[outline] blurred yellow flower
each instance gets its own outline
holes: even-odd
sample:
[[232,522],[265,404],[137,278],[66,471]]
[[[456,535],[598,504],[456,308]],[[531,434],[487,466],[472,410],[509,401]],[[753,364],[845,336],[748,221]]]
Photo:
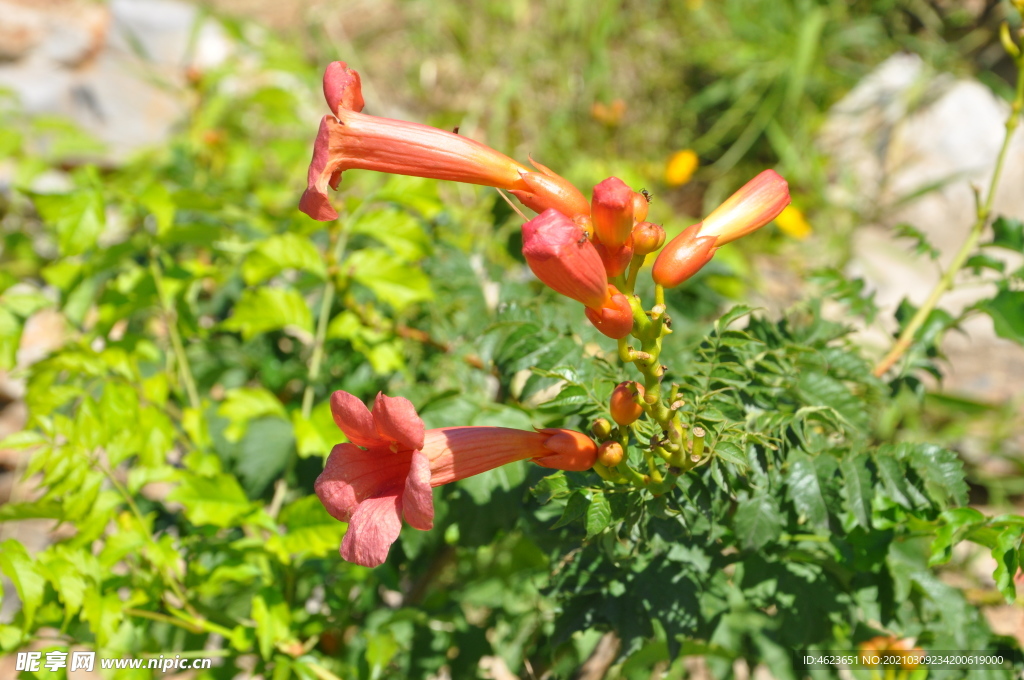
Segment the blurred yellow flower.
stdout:
[[688,183],[699,166],[699,160],[696,152],[690,149],[686,149],[674,153],[670,158],[667,164],[665,172],[665,180],[668,185],[673,186],[679,186]]
[[792,205],[788,205],[775,219],[776,224],[784,233],[793,238],[800,240],[804,240],[812,233],[813,229],[806,219],[802,211]]
[[688,9],[693,10],[697,10],[701,8],[703,4],[703,0],[686,0],[686,5]]

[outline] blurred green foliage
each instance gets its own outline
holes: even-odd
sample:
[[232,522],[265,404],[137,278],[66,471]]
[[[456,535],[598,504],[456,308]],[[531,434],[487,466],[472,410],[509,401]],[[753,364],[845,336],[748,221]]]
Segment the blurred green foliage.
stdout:
[[[969,510],[961,461],[947,448],[911,441],[892,423],[907,403],[919,409],[924,390],[913,371],[890,385],[877,379],[843,326],[823,320],[817,298],[773,322],[740,306],[712,322],[744,279],[721,263],[667,298],[675,329],[664,355],[696,425],[706,428],[711,460],[661,498],[606,486],[594,473],[553,474],[520,462],[435,491],[435,530],[405,530],[386,564],[374,571],[345,563],[336,554],[345,526],[329,518],[311,491],[325,455],[341,438],[327,407],[328,393],[340,388],[369,399],[380,390],[412,399],[428,426],[584,427],[606,415],[607,392],[625,375],[610,343],[585,322],[577,306],[545,290],[525,272],[517,247],[519,221],[492,191],[352,171],[344,176],[339,223],[316,224],[295,211],[314,130],[308,114],[323,62],[344,57],[363,72],[381,107],[414,91],[435,110],[434,124],[483,128],[491,145],[520,158],[531,152],[585,187],[611,173],[655,188],[668,151],[691,146],[712,163],[696,181],[710,201],[734,187],[750,168],[779,164],[807,196],[817,196],[825,169],[809,149],[817,115],[894,46],[918,44],[911,2],[723,2],[639,5],[569,2],[557,12],[526,2],[404,5],[415,32],[361,36],[345,55],[311,44],[312,59],[267,37],[221,69],[203,74],[185,91],[190,117],[174,140],[115,169],[64,160],[94,146],[71,126],[2,109],[0,145],[12,160],[13,184],[0,198],[0,368],[13,368],[24,322],[43,309],[58,311],[67,331],[61,348],[25,369],[30,426],[2,444],[33,451],[24,473],[38,490],[0,508],[0,529],[29,518],[55,520],[55,541],[35,556],[10,537],[0,547],[0,567],[22,604],[14,620],[0,624],[0,650],[8,654],[35,639],[46,651],[83,643],[106,656],[207,652],[220,665],[200,676],[296,678],[481,677],[482,659],[495,656],[521,677],[572,677],[606,631],[615,631],[622,645],[609,678],[683,677],[688,657],[703,656],[716,677],[729,677],[735,664],[765,665],[776,678],[834,676],[804,669],[790,650],[851,648],[877,635],[911,636],[930,649],[1014,649],[1013,641],[993,636],[976,606],[934,573],[963,539],[982,545],[996,560],[997,597],[1013,601],[1024,519]],[[862,317],[876,313],[857,282],[824,272],[826,293]],[[386,79],[397,40],[422,55],[418,70]],[[685,190],[652,205],[658,220],[685,227]],[[988,304],[1014,333],[1016,291],[1008,289]],[[628,104],[620,125],[596,120],[590,109],[620,97]],[[926,343],[909,366],[938,372],[933,343]],[[1021,229],[1007,221],[994,245],[1014,244]],[[287,86],[252,77],[254,69],[291,75]],[[36,190],[44,173],[60,175],[63,191]],[[970,671],[968,677],[1010,677],[1009,672]]]

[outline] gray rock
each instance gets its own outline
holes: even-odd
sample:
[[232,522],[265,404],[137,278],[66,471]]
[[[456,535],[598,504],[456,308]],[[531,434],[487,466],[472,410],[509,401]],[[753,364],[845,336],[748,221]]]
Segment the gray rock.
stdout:
[[[889,58],[832,109],[820,137],[821,146],[831,155],[836,171],[829,198],[859,213],[865,226],[855,230],[853,254],[847,273],[864,278],[874,291],[887,319],[905,296],[916,305],[922,304],[966,237],[976,213],[973,185],[987,189],[1004,135],[1009,106],[980,83],[931,72],[918,56],[900,54]],[[946,387],[978,398],[1000,400],[1017,394],[1024,371],[1024,348],[995,336],[990,319],[977,315],[964,324],[967,335],[950,333],[943,344],[952,365]],[[995,215],[1024,216],[1024,131],[1019,128],[1010,148],[994,206]],[[962,272],[956,289],[944,297],[939,306],[955,314],[996,290],[988,277]],[[937,262],[911,254],[908,240],[895,238],[893,228],[907,222],[923,232],[940,252]],[[864,339],[882,351],[890,345],[891,327],[864,329]],[[1011,252],[992,252],[1013,267],[1022,265],[1022,258]]]

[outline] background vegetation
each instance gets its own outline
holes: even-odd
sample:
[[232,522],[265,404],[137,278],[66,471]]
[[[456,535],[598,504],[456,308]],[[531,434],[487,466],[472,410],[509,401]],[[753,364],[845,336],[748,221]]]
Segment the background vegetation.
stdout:
[[[574,677],[609,631],[618,649],[600,671],[611,678],[723,676],[762,665],[776,678],[832,676],[830,670],[807,670],[792,650],[850,649],[876,636],[910,637],[927,649],[1020,650],[1013,638],[993,634],[980,607],[1019,598],[1012,582],[1021,560],[1020,451],[1007,451],[1020,411],[944,394],[922,376],[943,373],[937,343],[957,319],[937,314],[899,374],[873,378],[871,356],[847,338],[851,325],[878,313],[858,282],[841,275],[851,233],[864,217],[827,202],[825,188],[834,170],[813,142],[827,109],[884,57],[911,49],[939,69],[977,76],[1002,95],[1010,91],[1008,62],[991,48],[1009,4],[815,0],[628,3],[568,0],[556,8],[523,1],[444,4],[412,0],[337,16],[321,6],[281,35],[226,18],[240,49],[226,65],[193,76],[181,92],[191,112],[173,139],[116,167],[80,162],[91,143],[70,124],[25,116],[11,98],[2,102],[0,144],[14,178],[0,197],[0,367],[25,380],[29,423],[1,446],[29,451],[15,472],[28,481],[0,510],[5,533],[29,519],[52,519],[50,545],[34,555],[6,533],[0,564],[21,607],[0,629],[0,650],[95,648],[103,655],[214,655],[222,665],[200,677]],[[311,488],[328,450],[341,439],[326,407],[329,393],[340,388],[369,399],[380,390],[412,399],[428,426],[586,427],[605,412],[609,388],[629,375],[615,359],[615,345],[583,322],[578,308],[535,282],[519,255],[519,220],[493,191],[402,177],[347,172],[336,223],[315,223],[296,211],[320,107],[319,80],[324,64],[340,57],[362,72],[370,112],[455,127],[520,160],[531,154],[585,189],[611,173],[654,194],[650,219],[676,233],[765,166],[786,176],[815,233],[802,244],[771,226],[720,257],[696,279],[668,295],[674,331],[663,355],[716,456],[663,498],[618,492],[591,473],[556,473],[519,463],[434,491],[438,518],[431,533],[405,529],[387,564],[373,570],[343,563],[336,552],[345,528],[325,514]],[[744,303],[764,286],[754,254],[765,253],[804,275],[795,306],[780,314],[753,313]],[[990,481],[956,455],[958,439],[978,422],[1008,434],[989,443],[1018,473]],[[30,366],[15,367],[24,323],[46,309],[63,323],[61,346]],[[678,149],[695,149],[703,165],[691,182],[670,188],[663,177],[666,160]],[[1004,218],[991,247],[1024,249],[1020,215]],[[1010,335],[1023,336],[1017,273],[1005,279]],[[965,566],[980,551],[993,557],[991,583]],[[58,194],[40,191],[38,178],[56,173],[66,184]],[[843,304],[845,323],[827,320],[822,307]],[[971,677],[1011,677],[1008,671],[971,671]]]

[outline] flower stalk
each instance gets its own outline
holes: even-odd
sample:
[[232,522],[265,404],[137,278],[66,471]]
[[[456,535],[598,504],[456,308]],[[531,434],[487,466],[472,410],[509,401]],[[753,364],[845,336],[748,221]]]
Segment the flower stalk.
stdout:
[[919,331],[944,294],[953,286],[956,276],[976,247],[990,219],[995,196],[1002,174],[1006,157],[1015,131],[1019,125],[1024,106],[1024,56],[1019,49],[1015,52],[1008,50],[1017,67],[1017,78],[1014,97],[1005,125],[1005,135],[999,151],[984,201],[979,203],[975,220],[950,265],[936,284],[925,301],[904,328],[891,349],[874,367],[873,375],[881,378],[912,346]]

